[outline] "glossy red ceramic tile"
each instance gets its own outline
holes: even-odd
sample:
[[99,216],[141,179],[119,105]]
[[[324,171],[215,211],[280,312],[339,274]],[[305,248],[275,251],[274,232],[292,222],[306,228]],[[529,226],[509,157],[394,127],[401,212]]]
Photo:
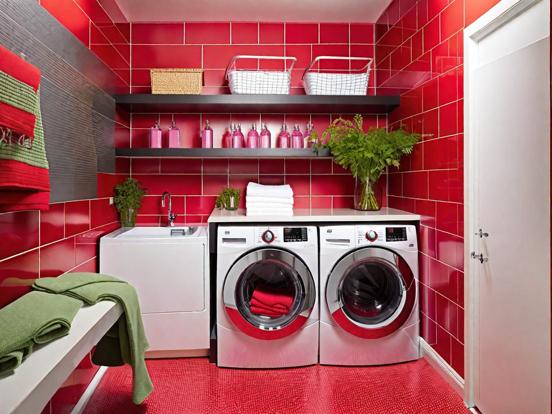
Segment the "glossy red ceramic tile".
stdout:
[[157,67],[162,68],[185,67],[194,68],[201,67],[201,46],[193,45],[132,45],[132,68],[153,68]]
[[200,174],[202,171],[202,164],[203,164],[201,159],[180,159],[162,158],[160,161],[160,172],[163,174],[170,173],[191,173]]
[[371,44],[374,43],[374,25],[365,23],[350,23],[350,43],[367,43]]
[[39,215],[38,211],[20,211],[22,212],[4,213],[0,214],[0,240],[3,240],[0,244],[0,259],[14,255],[38,246],[39,242]]
[[264,23],[260,22],[259,25],[259,39],[261,44],[284,44],[284,23]]
[[424,51],[430,50],[437,45],[440,41],[440,25],[439,18],[435,18],[425,26],[423,30],[424,40]]
[[40,244],[45,244],[64,238],[65,208],[65,203],[56,203],[54,204],[50,204],[49,210],[40,213]]
[[206,196],[196,197],[192,196],[190,197],[186,197],[186,215],[209,215],[212,211],[215,206],[215,196]]
[[444,329],[437,324],[436,327],[436,340],[434,348],[437,352],[446,362],[450,364],[450,357],[451,339],[451,335]]
[[230,44],[230,23],[202,22],[187,22],[185,25],[185,42],[188,44]]
[[151,195],[160,195],[167,191],[172,194],[178,195],[201,194],[201,175],[163,175],[161,181],[159,175],[141,175],[136,177],[146,189],[146,194]]
[[38,249],[10,259],[0,261],[0,308],[10,303],[31,290],[31,286],[33,282],[39,275],[39,254]]
[[284,174],[285,170],[285,159],[259,159],[259,174]]
[[320,43],[349,43],[349,24],[345,23],[320,23]]
[[259,39],[259,23],[241,23],[231,22],[231,36],[232,44],[257,44]]
[[134,23],[132,26],[132,44],[184,44],[184,23]]
[[286,23],[285,28],[285,43],[318,43],[318,24],[312,23]]
[[202,194],[207,195],[217,195],[221,193],[224,188],[228,187],[228,175],[205,175],[202,177],[203,183],[203,187]]
[[85,231],[90,228],[90,204],[88,200],[83,201],[65,202],[65,236],[68,237]]
[[75,258],[75,241],[73,237],[40,248],[40,277],[55,277],[70,270],[76,265]]
[[96,199],[90,201],[90,207],[91,217],[90,217],[92,229],[118,220],[118,215],[116,210],[114,206],[109,205],[109,199],[104,198],[102,199]]

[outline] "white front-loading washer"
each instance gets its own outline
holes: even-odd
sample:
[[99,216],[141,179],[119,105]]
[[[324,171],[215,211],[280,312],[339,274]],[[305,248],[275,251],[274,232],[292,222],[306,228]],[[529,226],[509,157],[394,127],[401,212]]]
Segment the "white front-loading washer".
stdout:
[[318,362],[319,317],[318,306],[318,239],[316,226],[219,226],[217,232],[217,286],[216,290],[217,312],[217,365],[224,367],[247,368],[278,368],[310,365]]
[[321,289],[320,334],[320,363],[331,365],[376,365],[397,363],[420,358],[418,300],[418,249],[415,225],[388,224],[366,224],[320,227],[320,285]]

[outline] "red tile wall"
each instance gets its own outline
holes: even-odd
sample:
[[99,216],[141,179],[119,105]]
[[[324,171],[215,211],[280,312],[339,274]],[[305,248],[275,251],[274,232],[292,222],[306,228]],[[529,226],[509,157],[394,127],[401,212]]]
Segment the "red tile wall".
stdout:
[[38,0],[41,5],[72,33],[116,74],[120,93],[128,93],[130,89],[130,23],[115,23],[104,8],[100,0]]
[[420,231],[420,265],[422,333],[424,338],[460,375],[464,375],[464,302],[463,217],[463,29],[495,4],[498,0],[417,0],[394,0],[376,23],[377,94],[401,92],[401,106],[388,117],[390,128],[401,126],[424,135],[422,141],[417,144],[412,155],[403,162],[399,171],[391,171],[388,177],[388,206],[418,213],[423,216]]
[[[119,227],[118,217],[114,207],[109,205],[109,197],[113,191],[108,188],[125,177],[112,174],[98,174],[99,198],[88,200],[82,200],[51,204],[47,212],[25,211],[0,214],[0,291],[0,308],[4,306],[30,291],[34,279],[42,277],[54,277],[67,272],[87,271],[92,272],[98,271],[98,241],[101,236]],[[69,413],[75,405],[97,370],[87,355],[44,409],[43,413]]]
[[[119,157],[117,161],[118,172],[130,175],[140,181],[148,191],[137,220],[142,224],[164,224],[166,213],[160,206],[160,196],[165,191],[169,191],[173,197],[173,209],[178,215],[176,223],[205,223],[214,206],[216,197],[225,186],[238,187],[244,196],[246,186],[249,181],[267,184],[290,184],[295,192],[295,208],[351,208],[353,204],[354,182],[349,172],[334,164],[330,158],[310,159],[223,159],[127,158]],[[208,119],[214,130],[216,147],[220,147],[221,137],[228,124],[232,122],[242,122],[245,134],[251,123],[266,122],[272,133],[274,142],[280,126],[284,121],[290,126],[298,122],[303,130],[307,122],[312,121],[318,131],[322,131],[331,121],[332,115],[281,114],[172,114],[134,113],[131,118],[131,128],[127,131],[131,147],[147,147],[148,127],[158,120],[165,132],[173,119],[179,127],[187,147],[199,147],[199,133],[202,122]],[[387,117],[383,115],[365,115],[365,126],[386,126]],[[385,192],[386,182],[384,177],[380,184],[380,193],[385,206]],[[125,147],[128,140],[121,140]],[[244,208],[244,197],[240,205]]]
[[[295,56],[298,60],[292,74],[292,94],[302,94],[301,77],[306,67],[316,56],[325,55],[374,57],[374,24],[338,23],[300,23],[232,22],[183,22],[179,23],[131,23],[132,75],[132,93],[150,93],[150,80],[149,69],[154,68],[188,67],[204,69],[204,93],[208,94],[229,93],[224,78],[225,70],[231,58],[237,54],[288,56]],[[369,94],[374,94],[374,81],[372,76]]]

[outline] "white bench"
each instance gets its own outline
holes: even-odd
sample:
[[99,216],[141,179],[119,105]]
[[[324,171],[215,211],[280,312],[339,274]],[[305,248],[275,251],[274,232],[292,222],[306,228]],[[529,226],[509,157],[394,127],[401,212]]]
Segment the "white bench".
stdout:
[[81,361],[92,349],[119,318],[122,313],[122,306],[110,301],[102,301],[94,305],[81,308],[75,317],[68,335],[40,347],[36,346],[34,352],[16,369],[14,374],[0,379],[0,414],[18,414],[39,413],[65,381]]

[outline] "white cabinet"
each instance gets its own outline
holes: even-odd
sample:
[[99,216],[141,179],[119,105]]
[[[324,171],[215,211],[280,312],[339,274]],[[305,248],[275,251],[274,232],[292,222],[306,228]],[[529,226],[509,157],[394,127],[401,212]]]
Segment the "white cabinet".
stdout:
[[136,228],[129,230],[121,229],[103,237],[100,242],[100,272],[126,280],[136,288],[139,298],[145,330],[150,346],[148,356],[170,356],[187,355],[183,351],[194,351],[209,349],[209,306],[208,247],[205,227],[199,227],[189,235],[181,235],[180,228]]

